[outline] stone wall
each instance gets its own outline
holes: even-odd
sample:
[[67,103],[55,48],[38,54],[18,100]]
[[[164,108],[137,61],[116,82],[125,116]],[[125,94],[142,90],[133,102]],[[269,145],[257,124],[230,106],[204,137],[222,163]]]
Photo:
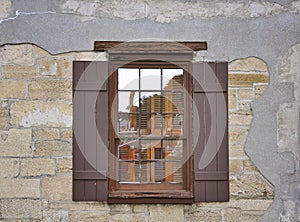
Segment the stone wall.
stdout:
[[[81,52],[52,55],[37,46],[29,44],[5,45],[0,48],[0,141],[0,221],[172,221],[255,221],[261,217],[273,201],[274,195],[272,186],[253,164],[249,157],[245,154],[244,149],[253,116],[251,106],[251,102],[258,98],[268,86],[269,76],[267,66],[262,60],[252,57],[232,61],[229,65],[229,128],[230,150],[230,203],[205,203],[189,205],[121,205],[92,202],[84,203],[72,202],[72,61],[81,60],[106,60],[106,53]],[[297,104],[286,104],[281,107],[278,116],[280,128],[278,136],[281,149],[291,142],[285,138],[290,134],[282,116],[287,114],[282,110],[295,108]],[[293,80],[292,74],[285,74],[292,77],[283,79]],[[286,208],[287,213],[290,208]]]

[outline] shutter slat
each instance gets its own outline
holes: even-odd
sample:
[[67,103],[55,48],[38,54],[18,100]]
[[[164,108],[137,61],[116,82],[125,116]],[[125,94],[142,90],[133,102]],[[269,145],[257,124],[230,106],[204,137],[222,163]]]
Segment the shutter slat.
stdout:
[[[107,161],[107,152],[101,152],[107,150],[108,140],[108,121],[102,121],[99,125],[99,119],[108,119],[107,86],[108,66],[108,62],[73,62],[74,97],[73,101],[74,113],[73,112],[74,120],[73,125],[74,131],[73,142],[73,200],[80,201],[107,201],[108,191],[108,180],[106,176],[108,168]],[[99,143],[100,139],[105,143]],[[105,157],[105,161],[101,160]]]
[[[229,199],[229,182],[228,159],[228,139],[227,106],[227,84],[228,72],[227,63],[195,63],[193,66],[194,87],[193,96],[195,107],[194,109],[197,108],[199,121],[199,126],[194,126],[194,143],[196,145],[194,153],[194,198],[195,202],[228,201]],[[211,160],[205,168],[201,169],[199,162],[204,157]],[[213,156],[207,155],[207,149],[217,155]],[[193,114],[197,115],[194,110]],[[196,131],[199,135],[195,135]]]

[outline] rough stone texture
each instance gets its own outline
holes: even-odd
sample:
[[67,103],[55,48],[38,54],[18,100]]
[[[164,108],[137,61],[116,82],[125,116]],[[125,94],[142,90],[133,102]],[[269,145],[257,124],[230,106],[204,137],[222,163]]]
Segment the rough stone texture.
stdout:
[[24,177],[35,177],[43,175],[54,175],[55,173],[55,160],[53,159],[22,159],[21,162],[21,173],[20,175]]
[[[72,83],[71,81],[61,80],[35,80],[37,81],[33,81],[29,82],[28,91],[29,89],[29,97],[32,99],[56,99],[67,100],[71,101],[72,97]],[[1,83],[0,81],[0,85],[1,87]]]
[[4,157],[13,156],[20,157],[29,156],[32,154],[31,145],[31,129],[23,129],[25,130],[17,129],[11,129],[8,131],[1,131],[0,134],[1,135],[0,142],[0,156]]
[[28,44],[29,45],[7,45],[2,48],[0,52],[0,59],[2,64],[9,64],[28,65],[32,65],[33,63],[32,49],[32,45]]
[[5,200],[0,200],[0,218],[10,219],[8,218],[16,219],[18,218],[23,219],[27,218],[32,219],[41,219],[42,217],[42,207],[41,202],[40,200],[22,199],[7,199]]
[[57,170],[56,168],[57,173],[71,173],[73,168],[72,163],[72,158],[59,158],[56,160],[57,164]]
[[36,76],[36,67],[34,66],[21,66],[7,65],[3,65],[2,68],[2,77],[8,79],[28,79],[35,78]]
[[43,200],[52,201],[71,201],[72,199],[72,176],[58,176],[54,177],[46,177],[42,179],[41,188],[41,197]]
[[48,128],[40,128],[36,129],[33,129],[33,138],[37,140],[51,140],[58,139],[60,138],[59,131],[58,129]]
[[[149,222],[164,221],[171,221],[175,222],[184,221],[184,210],[182,205],[150,205],[149,208]],[[168,217],[165,217],[165,215],[168,215]]]
[[0,178],[13,178],[18,176],[19,174],[19,159],[10,158],[8,159],[0,159],[0,164],[1,168],[0,169]]
[[11,106],[11,124],[14,125],[27,127],[36,126],[62,127],[67,127],[71,126],[72,122],[72,108],[69,102],[52,102],[30,101],[20,101],[18,102],[13,102]]
[[0,3],[0,19],[6,18],[10,15],[12,8],[11,9],[12,5],[12,4],[10,0],[2,0]]
[[65,59],[56,59],[46,58],[42,58],[37,60],[37,63],[38,77],[43,77],[43,78],[47,77],[66,78],[72,78],[72,70],[71,61],[69,61]]
[[35,142],[34,147],[34,155],[37,156],[71,156],[72,154],[72,144],[71,144],[68,142],[56,140],[52,140],[54,141],[39,141]]
[[26,97],[26,81],[22,80],[0,80],[0,99],[8,99],[12,98],[17,99],[21,99]]
[[0,190],[1,190],[0,194],[0,198],[39,198],[40,196],[40,180],[38,179],[0,179]]

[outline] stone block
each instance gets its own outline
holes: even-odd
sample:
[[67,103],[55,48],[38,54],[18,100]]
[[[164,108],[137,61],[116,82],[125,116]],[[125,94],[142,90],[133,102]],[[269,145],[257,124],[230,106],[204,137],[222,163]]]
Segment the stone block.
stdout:
[[72,176],[56,176],[54,177],[46,177],[42,179],[41,190],[42,194],[42,198],[43,200],[52,201],[71,201],[72,199]]
[[0,198],[40,198],[40,180],[38,179],[0,179],[0,190],[1,190],[0,194]]
[[229,113],[229,124],[232,125],[243,125],[245,126],[250,125],[253,117],[252,114],[252,112],[231,112],[233,113]]
[[60,131],[61,139],[64,140],[72,140],[73,136],[73,130],[71,129],[61,129]]
[[183,221],[185,220],[184,215],[183,205],[149,205],[149,222],[154,222],[158,221],[165,222],[169,221],[176,222]]
[[230,144],[229,149],[229,158],[246,158],[246,153],[245,155],[244,149],[242,145],[234,145]]
[[238,59],[233,61],[229,63],[229,68],[228,66],[229,73],[233,71],[237,71],[252,72],[268,72],[267,66],[265,62],[262,60],[254,57],[251,57],[243,59]]
[[261,176],[257,174],[236,174],[234,175],[230,175],[230,194],[232,198],[239,197],[237,198],[254,199],[273,199],[273,187]]
[[134,213],[138,213],[143,212],[143,213],[148,212],[148,206],[145,204],[138,204],[133,206],[133,211]]
[[3,66],[2,67],[2,77],[4,78],[11,79],[31,79],[36,77],[36,67],[34,66],[25,66],[9,65],[5,65]]
[[26,98],[26,81],[24,80],[0,80],[0,99],[12,99],[10,98],[17,99],[22,99]]
[[76,202],[54,202],[48,203],[50,202],[45,201],[50,209],[64,209],[70,212],[73,211],[94,211],[101,212],[99,211],[105,212],[109,212],[111,204],[109,206],[107,203],[103,202],[88,201]]
[[30,44],[24,44],[20,45],[7,45],[3,46],[0,55],[0,60],[2,64],[8,64],[27,65],[32,65],[33,63],[32,45]]
[[4,157],[13,156],[19,157],[30,156],[32,155],[31,142],[31,129],[11,129],[8,131],[0,131],[1,138],[0,139],[0,156]]
[[6,129],[8,126],[8,113],[6,109],[4,108],[0,108],[0,129]]
[[71,144],[68,142],[56,140],[52,140],[54,141],[36,141],[34,145],[34,156],[49,157],[67,156],[71,156],[72,154],[72,144]]
[[249,129],[247,126],[229,126],[229,139],[230,145],[244,145],[246,141],[248,135]]
[[240,210],[235,208],[227,208],[222,210],[223,215],[223,219],[222,222],[240,222]]
[[38,76],[41,77],[70,78],[72,78],[72,64],[71,60],[61,59],[53,58],[55,59],[48,57],[50,58],[42,58],[37,60],[37,64]]
[[247,159],[245,160],[243,160],[243,170],[246,172],[258,172],[258,170],[255,166],[251,160]]
[[259,221],[263,215],[265,211],[242,211],[241,213],[240,220],[244,222],[248,222]]
[[[73,211],[69,213],[69,221],[72,222],[82,221],[89,222],[99,222],[116,221],[120,221],[118,220],[110,220],[110,214],[105,212],[89,211]],[[127,214],[121,214],[123,218],[127,218]],[[128,220],[126,221],[130,221],[132,220]]]
[[254,91],[251,87],[251,89],[239,89],[238,92],[238,96],[239,100],[253,100],[254,98]]
[[19,159],[13,158],[10,158],[6,159],[0,159],[0,178],[13,178],[18,176],[19,172]]
[[36,128],[38,129],[33,129],[33,138],[36,140],[51,140],[58,139],[60,138],[59,131],[58,129],[48,128]]
[[51,216],[47,218],[47,221],[55,221],[64,222],[68,222],[70,221],[69,216],[69,215],[68,211],[64,210],[54,210],[56,211],[52,212]]
[[255,87],[255,97],[256,99],[260,97],[265,91],[267,89],[268,85],[255,85],[254,89]]
[[250,111],[251,113],[252,109],[251,106],[251,102],[249,101],[239,101],[238,104],[238,111],[246,112]]
[[4,19],[8,17],[9,17],[10,13],[11,15],[12,9],[12,2],[9,0],[2,0],[0,3],[0,19]]
[[237,96],[236,89],[229,89],[228,92],[228,106],[229,110],[236,110],[237,108]]
[[57,162],[57,166],[56,169],[57,173],[71,173],[73,168],[72,163],[72,158],[59,158],[55,161]]
[[[120,213],[118,214],[113,214],[111,217],[112,221],[117,222],[128,222],[126,221],[135,222],[143,222],[147,221],[146,216],[146,214],[144,213],[136,213],[124,214]],[[165,217],[170,217],[166,215]],[[161,218],[160,221],[162,221]]]
[[19,174],[23,177],[35,177],[43,175],[54,175],[55,173],[55,160],[53,159],[34,159],[30,158],[32,159],[22,159],[21,162],[21,174]]
[[38,80],[30,81],[29,84],[29,97],[32,99],[56,99],[67,100],[71,101],[72,99],[72,82],[69,80],[57,80],[49,79],[47,80]]
[[4,200],[0,200],[1,218],[11,219],[9,218],[18,219],[27,219],[25,218],[34,219],[41,219],[42,215],[42,209],[41,202],[40,200],[24,199],[2,199]]
[[[222,213],[221,209],[215,208],[200,208],[192,212],[189,212],[186,216],[186,220],[189,221],[198,222],[196,221],[207,222],[211,222],[222,221]],[[183,221],[185,220],[180,220]]]
[[243,160],[239,159],[230,159],[229,162],[229,170],[230,174],[235,173],[242,173],[243,169]]
[[269,83],[269,76],[262,74],[229,74],[228,77],[228,83],[229,87],[231,86],[248,87],[252,87],[254,83]]
[[68,127],[72,126],[72,107],[71,103],[67,102],[53,102],[47,101],[49,102],[37,101],[16,101],[11,104],[10,115],[11,113],[11,124],[13,125],[27,127],[37,126],[60,127]]

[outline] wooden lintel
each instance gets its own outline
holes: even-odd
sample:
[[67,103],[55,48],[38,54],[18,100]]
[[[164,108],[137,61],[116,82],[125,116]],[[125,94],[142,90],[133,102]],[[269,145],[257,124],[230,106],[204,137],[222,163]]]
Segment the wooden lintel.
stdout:
[[95,41],[94,44],[94,51],[108,51],[117,52],[128,51],[140,52],[149,51],[159,51],[170,52],[174,51],[178,52],[195,51],[207,50],[207,42],[153,42],[155,41],[149,42],[132,42],[110,41]]

